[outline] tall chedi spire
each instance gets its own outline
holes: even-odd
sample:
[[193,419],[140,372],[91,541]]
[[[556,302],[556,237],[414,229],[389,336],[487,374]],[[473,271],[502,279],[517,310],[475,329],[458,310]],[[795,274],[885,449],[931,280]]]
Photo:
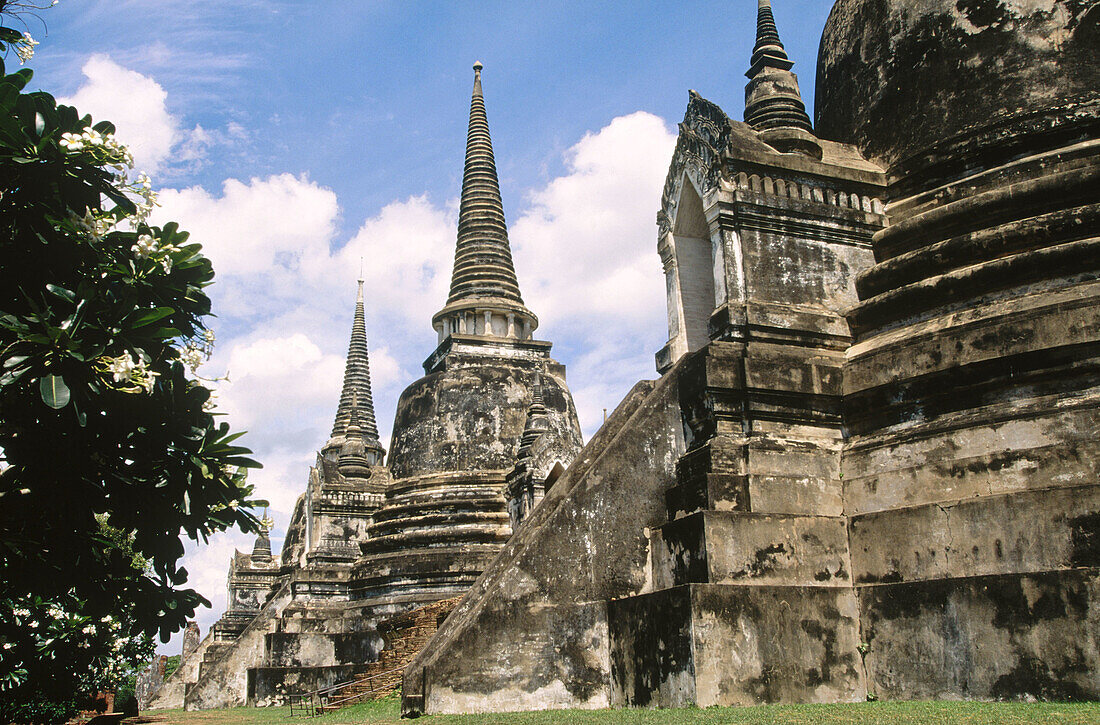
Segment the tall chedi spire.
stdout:
[[362,438],[370,465],[380,465],[385,453],[379,441],[371,388],[368,343],[366,335],[363,286],[365,281],[359,278],[357,296],[342,391],[330,439],[325,448],[325,452],[339,451],[352,420],[353,408],[356,412],[357,436]]
[[746,90],[745,122],[757,130],[765,141],[782,152],[801,152],[820,158],[821,150],[812,133],[812,126],[800,93],[797,77],[791,70],[794,64],[789,58],[778,34],[771,8],[771,0],[758,0],[757,34],[750,67],[746,74],[749,79]]
[[473,66],[474,78],[460,207],[457,242],[451,286],[446,306],[432,318],[441,343],[450,335],[470,335],[519,340],[528,340],[538,323],[537,317],[524,306],[514,269],[483,96],[481,76],[483,65],[479,62]]

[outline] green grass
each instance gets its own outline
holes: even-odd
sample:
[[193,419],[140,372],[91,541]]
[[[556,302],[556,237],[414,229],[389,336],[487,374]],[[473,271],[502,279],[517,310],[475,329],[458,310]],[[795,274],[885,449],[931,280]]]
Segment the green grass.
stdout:
[[668,723],[696,725],[879,725],[1017,725],[1036,723],[1059,725],[1097,725],[1100,721],[1100,703],[879,702],[843,705],[801,705],[665,710],[624,709],[592,711],[577,710],[422,717],[417,721],[400,720],[400,699],[393,697],[358,705],[314,719],[290,719],[288,708],[238,708],[202,712],[158,711],[147,714],[161,725],[266,725],[270,723],[300,723],[304,725],[464,725],[656,725]]

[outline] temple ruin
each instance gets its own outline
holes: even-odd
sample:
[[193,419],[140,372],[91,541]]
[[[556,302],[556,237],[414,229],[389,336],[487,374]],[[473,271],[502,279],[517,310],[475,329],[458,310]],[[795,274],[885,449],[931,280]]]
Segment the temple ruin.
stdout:
[[533,338],[539,320],[523,303],[512,259],[487,119],[479,63],[475,70],[452,283],[446,304],[432,319],[438,346],[424,363],[425,376],[408,387],[398,401],[389,459],[379,440],[371,388],[363,282],[359,284],[342,392],[330,439],[321,450],[293,514],[279,559],[273,558],[266,532],[259,537],[251,556],[237,551],[230,565],[228,609],[199,647],[199,665],[169,679],[153,706],[199,708],[283,704],[288,693],[307,692],[353,679],[382,656],[409,613],[464,594],[512,535],[508,481],[523,480],[517,497],[548,489],[581,449],[580,428],[562,365],[550,357],[551,343]]
[[742,122],[691,91],[657,215],[657,249],[666,279],[669,342],[655,355],[659,379],[638,382],[584,447],[562,367],[533,335],[539,320],[523,303],[512,259],[476,64],[451,294],[432,322],[438,345],[398,403],[389,459],[377,440],[360,285],[345,382],[331,438],[319,454],[278,560],[264,537],[231,564],[229,609],[196,651],[189,672],[161,688],[190,708],[281,703],[285,694],[342,682],[392,650],[398,630],[440,626],[403,674],[404,714],[628,706],[662,707],[907,699],[1096,699],[1100,697],[1100,168],[1100,0],[837,0],[823,32],[812,122],[767,0],[758,0]]
[[749,62],[744,123],[691,92],[658,215],[658,247],[667,279],[670,342],[656,355],[660,380],[639,382],[559,478],[404,675],[405,714],[625,706],[670,707],[884,699],[1095,699],[1100,697],[1100,441],[1100,182],[1100,1],[838,0],[825,27],[818,65],[816,125],[811,124],[767,0],[758,0],[756,43]]

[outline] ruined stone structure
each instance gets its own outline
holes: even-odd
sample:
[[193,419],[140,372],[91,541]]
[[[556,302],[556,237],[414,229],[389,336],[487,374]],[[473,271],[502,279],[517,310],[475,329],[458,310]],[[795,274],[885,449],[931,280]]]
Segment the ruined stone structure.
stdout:
[[[425,376],[408,387],[398,402],[388,463],[379,441],[370,382],[362,281],[357,299],[343,389],[331,437],[320,453],[293,515],[279,560],[273,559],[265,533],[250,556],[237,552],[229,573],[229,608],[200,649],[203,662],[178,691],[179,701],[161,697],[156,706],[197,708],[283,704],[286,694],[328,687],[375,671],[368,667],[398,640],[379,631],[402,627],[403,614],[465,593],[512,534],[505,488],[515,470],[528,488],[548,489],[581,448],[580,429],[562,365],[549,357],[551,342],[532,339],[539,320],[523,303],[511,255],[486,115],[479,63],[475,70],[453,277],[447,304],[432,319],[439,345],[424,364]],[[408,660],[410,641],[401,640],[398,652],[382,657],[383,663]]]
[[552,450],[545,455],[549,467],[569,464],[581,446],[579,422],[565,380],[565,367],[548,356],[552,343],[532,338],[538,319],[523,303],[513,265],[483,97],[480,62],[475,69],[452,281],[446,305],[432,318],[439,345],[423,364],[426,376],[408,386],[397,403],[389,468],[394,480],[387,493],[386,506],[375,516],[353,574],[351,594],[363,617],[389,615],[464,593],[512,534],[504,495],[507,474],[516,465],[530,407],[538,389],[544,410],[542,425]]
[[144,695],[136,693],[140,709],[160,709],[174,707],[181,707],[187,686],[195,680],[206,649],[213,641],[213,633],[212,629],[204,639],[196,622],[188,622],[183,639],[179,666],[170,674],[165,677],[165,669],[159,665],[160,657],[156,658],[149,668],[139,676],[139,680],[145,678]]
[[857,701],[866,698],[1099,698],[1100,694],[1100,442],[1100,182],[1100,1],[838,0],[824,31],[818,69],[816,129],[811,126],[767,0],[760,0],[743,124],[692,92],[662,199],[658,240],[669,292],[669,343],[656,355],[661,379],[638,384],[561,476],[406,672],[403,693],[406,714],[530,709]]
[[146,709],[164,684],[166,672],[167,655],[161,655],[154,658],[148,667],[137,674],[135,681],[135,697],[139,709]]

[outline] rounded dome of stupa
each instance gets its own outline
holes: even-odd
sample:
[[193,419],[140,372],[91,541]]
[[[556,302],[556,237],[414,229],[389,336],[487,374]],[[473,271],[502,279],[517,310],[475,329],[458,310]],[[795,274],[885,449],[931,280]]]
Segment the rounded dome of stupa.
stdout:
[[856,144],[869,156],[887,166],[922,151],[940,140],[1006,119],[1046,113],[1073,113],[1075,106],[1100,99],[1100,0],[837,0],[827,22],[820,46],[816,92],[816,131],[820,137]]

